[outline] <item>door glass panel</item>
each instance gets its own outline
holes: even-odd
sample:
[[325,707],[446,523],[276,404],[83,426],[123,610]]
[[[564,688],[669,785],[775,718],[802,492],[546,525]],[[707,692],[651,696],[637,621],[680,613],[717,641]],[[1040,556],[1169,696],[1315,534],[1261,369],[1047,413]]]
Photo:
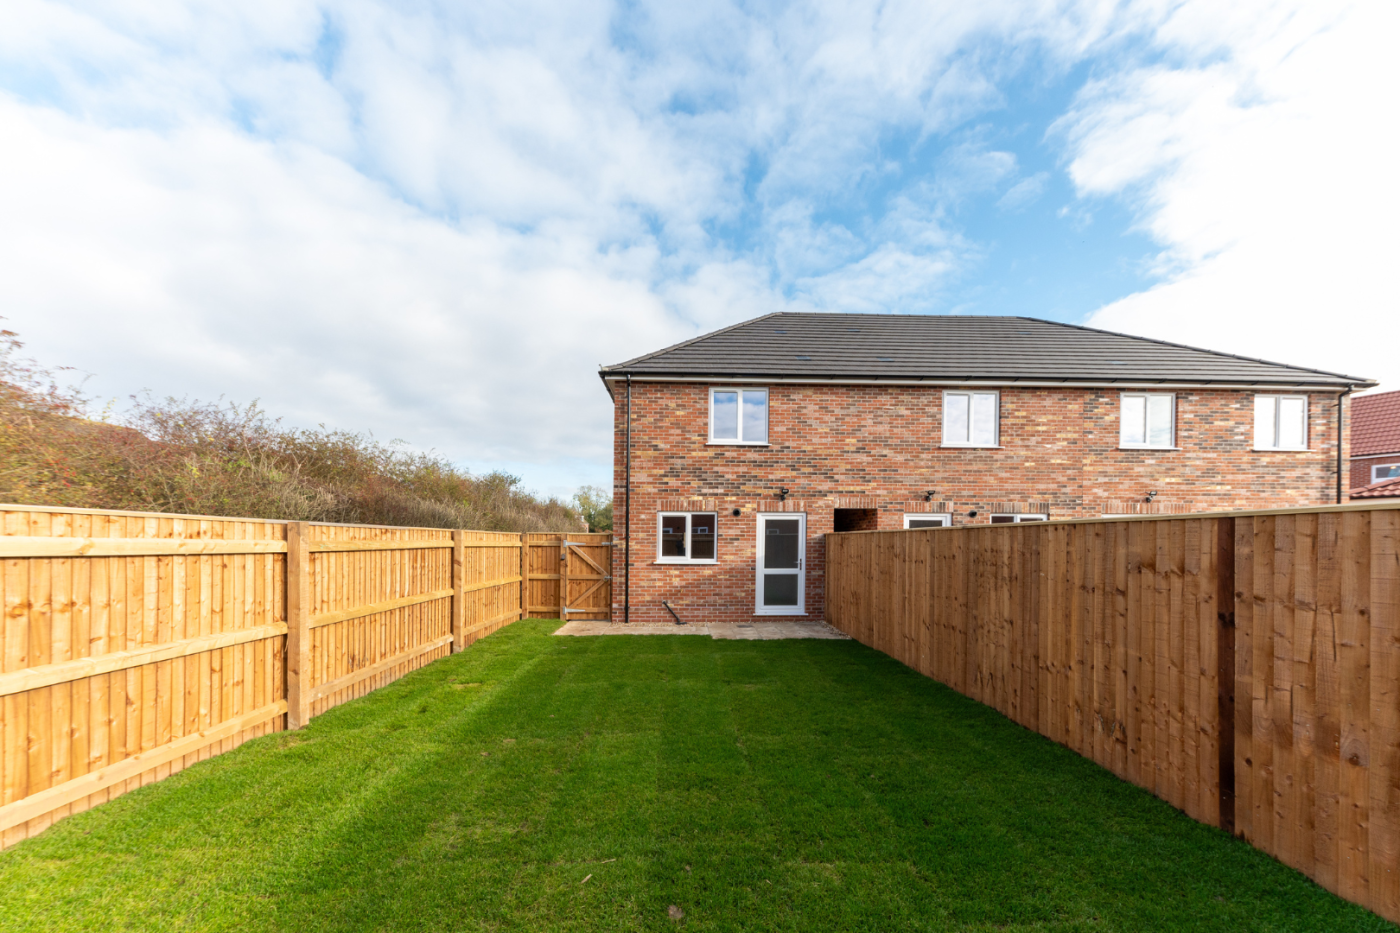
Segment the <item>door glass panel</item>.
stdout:
[[765,574],[763,580],[763,603],[765,607],[794,607],[798,605],[798,586],[799,574]]
[[715,559],[716,524],[716,515],[702,513],[691,515],[691,558],[695,560],[710,560]]
[[661,558],[686,557],[685,542],[685,534],[686,516],[682,515],[663,516],[661,520]]
[[765,521],[764,569],[798,569],[800,519],[769,519]]

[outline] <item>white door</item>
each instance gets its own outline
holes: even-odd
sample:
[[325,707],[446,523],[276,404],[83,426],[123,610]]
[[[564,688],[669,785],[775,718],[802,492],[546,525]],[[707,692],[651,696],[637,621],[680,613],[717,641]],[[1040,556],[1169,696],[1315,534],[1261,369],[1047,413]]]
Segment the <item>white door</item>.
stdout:
[[805,615],[805,513],[760,513],[758,517],[757,546],[756,613],[762,615]]

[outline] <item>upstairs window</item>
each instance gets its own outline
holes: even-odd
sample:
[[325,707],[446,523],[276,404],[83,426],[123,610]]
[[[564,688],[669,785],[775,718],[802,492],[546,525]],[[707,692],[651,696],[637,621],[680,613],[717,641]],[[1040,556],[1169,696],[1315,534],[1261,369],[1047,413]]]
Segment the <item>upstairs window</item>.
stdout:
[[710,443],[763,445],[768,443],[768,389],[731,389],[711,388],[710,393]]
[[1381,464],[1373,465],[1371,469],[1371,481],[1372,483],[1391,478],[1400,477],[1400,463],[1394,463],[1392,464]]
[[999,443],[999,394],[995,391],[949,391],[944,393],[943,428],[943,446],[966,447],[996,447]]
[[1169,393],[1124,393],[1121,398],[1120,448],[1172,449],[1175,445],[1174,430],[1174,396]]
[[1044,514],[1024,513],[1016,513],[1014,514],[993,514],[990,520],[992,524],[1037,522],[1048,521],[1048,515]]
[[1273,395],[1255,395],[1255,415],[1254,448],[1258,450],[1307,450],[1307,396]]
[[717,513],[659,513],[658,562],[671,563],[712,563],[716,562]]

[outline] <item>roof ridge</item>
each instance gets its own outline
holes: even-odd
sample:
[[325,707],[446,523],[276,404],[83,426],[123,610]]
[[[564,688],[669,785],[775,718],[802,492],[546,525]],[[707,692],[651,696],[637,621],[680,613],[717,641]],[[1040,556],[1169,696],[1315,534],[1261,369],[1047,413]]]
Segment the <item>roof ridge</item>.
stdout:
[[786,313],[793,313],[775,311],[725,327],[693,337],[675,344],[629,360],[610,365],[600,367],[600,372],[604,372],[635,364],[665,353],[687,346],[700,340],[719,335],[743,326]]
[[1287,369],[1334,377],[1360,384],[1373,382],[1372,380],[1340,373],[1236,354],[1148,337],[1130,334],[1082,325],[1023,316],[1015,316],[1020,319],[1096,333],[1105,334],[1218,356]]

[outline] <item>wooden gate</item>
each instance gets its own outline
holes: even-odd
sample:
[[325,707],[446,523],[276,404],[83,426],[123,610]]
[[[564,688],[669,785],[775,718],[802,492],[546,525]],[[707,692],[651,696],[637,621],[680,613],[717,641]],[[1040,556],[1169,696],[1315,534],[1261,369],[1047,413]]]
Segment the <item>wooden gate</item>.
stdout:
[[549,618],[606,620],[611,618],[611,598],[612,535],[608,533],[541,533],[524,535],[528,615],[539,618]]

